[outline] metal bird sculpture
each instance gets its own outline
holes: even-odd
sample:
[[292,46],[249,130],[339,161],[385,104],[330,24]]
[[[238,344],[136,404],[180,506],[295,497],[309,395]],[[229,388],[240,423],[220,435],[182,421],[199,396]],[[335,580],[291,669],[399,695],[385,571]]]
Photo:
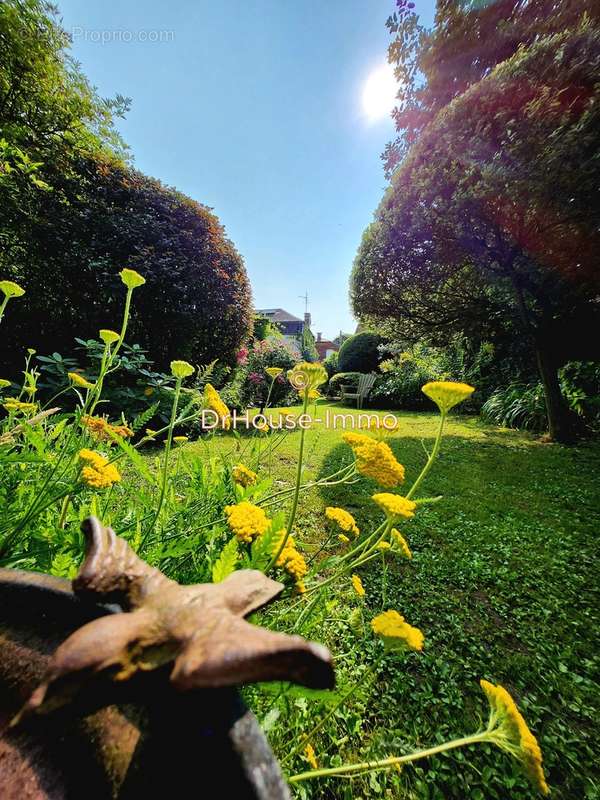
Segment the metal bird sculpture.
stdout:
[[244,617],[276,597],[285,587],[256,570],[239,570],[218,584],[180,585],[141,560],[125,541],[91,516],[81,525],[86,539],[86,559],[72,585],[75,596],[99,604],[117,604],[123,611],[94,619],[76,630],[55,651],[42,681],[12,721],[12,727],[31,714],[45,714],[68,703],[91,678],[99,676],[118,682],[127,681],[137,673],[155,670],[172,664],[168,680],[176,690],[216,688],[261,681],[287,680],[313,688],[332,688],[334,681],[330,655],[327,649],[302,638],[274,632],[248,623]]

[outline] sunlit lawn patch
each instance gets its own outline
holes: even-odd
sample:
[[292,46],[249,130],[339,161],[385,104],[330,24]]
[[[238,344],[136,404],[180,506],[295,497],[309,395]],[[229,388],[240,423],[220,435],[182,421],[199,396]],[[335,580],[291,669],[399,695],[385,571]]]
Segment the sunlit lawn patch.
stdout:
[[[381,560],[362,569],[365,620],[386,608],[398,607],[427,634],[423,652],[399,666],[387,660],[374,681],[365,683],[335,714],[312,742],[320,767],[358,760],[381,758],[472,729],[483,713],[479,677],[505,685],[517,700],[541,744],[553,798],[597,797],[597,729],[599,690],[594,680],[600,666],[595,640],[599,614],[592,590],[597,576],[600,445],[596,443],[574,448],[542,444],[530,435],[487,426],[475,418],[451,416],[438,467],[426,478],[426,494],[445,496],[442,504],[423,507],[409,525],[412,562],[389,561],[384,603]],[[417,798],[530,798],[531,790],[512,760],[500,758],[490,749],[441,756],[398,773],[377,773],[349,782],[322,782],[302,789],[319,797],[377,796],[385,787],[404,786]],[[336,656],[340,691],[362,676],[365,654],[352,633],[352,625],[360,625],[358,599],[349,581],[347,591],[339,593],[304,633],[326,640]],[[379,516],[370,499],[375,484],[363,480],[355,484],[310,491],[300,506],[296,537],[308,553],[317,553],[322,543],[325,507],[340,506],[351,512],[361,528]],[[430,448],[439,419],[437,415],[398,413],[399,433],[388,441],[411,481],[424,462],[423,443]],[[269,735],[282,757],[330,707],[300,694],[287,700],[285,725],[267,720]],[[306,478],[328,474],[351,459],[351,450],[340,442],[340,431],[325,430],[321,425],[308,433]],[[273,456],[275,470],[281,479],[292,481],[299,433],[293,432]],[[265,696],[251,695],[259,711],[266,715],[273,701],[272,690]],[[300,749],[289,767],[299,771],[307,767]],[[223,438],[212,443],[215,449],[230,449],[231,443]],[[334,404],[330,410],[349,412]],[[328,406],[319,404],[320,417]]]

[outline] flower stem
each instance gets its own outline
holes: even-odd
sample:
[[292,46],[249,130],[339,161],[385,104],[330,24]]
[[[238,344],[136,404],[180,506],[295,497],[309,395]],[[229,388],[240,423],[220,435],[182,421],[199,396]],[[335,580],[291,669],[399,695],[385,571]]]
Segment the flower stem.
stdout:
[[[299,451],[294,494],[291,508],[286,528],[286,532],[280,543],[279,547],[271,559],[265,570],[266,575],[276,563],[284,548],[291,534],[297,511],[301,484],[306,430],[305,426],[301,426],[301,431]],[[308,402],[308,389],[305,389],[302,415],[306,415]]]
[[441,414],[439,427],[434,446],[425,465],[405,498],[409,499],[413,496],[416,490],[428,473],[433,463],[439,452],[441,443],[444,425],[446,418],[446,412],[442,411]]
[[452,740],[436,746],[417,751],[403,756],[391,757],[371,762],[363,762],[337,767],[312,770],[294,775],[288,779],[290,783],[294,783],[319,777],[343,775],[378,769],[383,769],[415,761],[454,749],[487,741],[489,738],[487,730],[464,737]]
[[169,457],[172,445],[173,432],[175,425],[178,402],[183,378],[177,378],[174,394],[173,404],[171,411],[170,423],[168,428],[163,467],[162,473],[161,490],[158,503],[154,517],[148,531],[152,530],[158,519],[163,505],[166,489],[168,475]]

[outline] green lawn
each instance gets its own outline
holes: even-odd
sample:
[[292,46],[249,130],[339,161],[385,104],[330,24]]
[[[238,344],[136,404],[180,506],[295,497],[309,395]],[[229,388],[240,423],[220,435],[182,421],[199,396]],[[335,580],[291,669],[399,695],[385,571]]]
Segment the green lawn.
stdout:
[[[540,442],[526,434],[490,427],[475,418],[455,416],[449,423],[440,458],[418,494],[443,495],[442,503],[420,508],[415,518],[402,528],[415,555],[412,562],[390,562],[383,600],[381,563],[374,562],[360,572],[367,592],[365,620],[386,608],[395,607],[426,634],[426,649],[399,662],[388,659],[371,683],[367,681],[313,743],[321,765],[394,754],[475,730],[486,707],[477,682],[482,677],[502,684],[513,694],[542,747],[553,798],[600,798],[598,731],[598,622],[597,573],[600,446],[596,443],[569,449]],[[482,748],[438,757],[400,775],[387,773],[353,781],[323,781],[310,787],[315,797],[526,798],[534,796],[507,755]],[[296,537],[308,554],[318,549],[324,537],[324,506],[341,505],[353,513],[362,528],[381,518],[370,498],[375,486],[363,478],[358,484],[313,490],[303,495]],[[370,652],[342,620],[350,620],[358,602],[351,590],[336,593],[308,635],[326,641],[335,655],[339,683],[343,686],[357,679]],[[399,413],[400,430],[390,443],[412,482],[424,460],[423,444],[431,447],[438,421],[437,415]],[[341,432],[317,427],[308,434],[307,478],[325,475],[352,458],[349,448],[341,442]],[[301,697],[285,707],[285,726],[269,717],[269,736],[283,759],[293,743],[285,729],[307,730],[327,710],[327,705]],[[299,434],[293,432],[274,456],[275,471],[284,482],[292,479]],[[285,765],[292,773],[307,768],[301,754]],[[214,441],[217,448],[231,449],[231,438]],[[258,702],[259,715],[271,708]]]

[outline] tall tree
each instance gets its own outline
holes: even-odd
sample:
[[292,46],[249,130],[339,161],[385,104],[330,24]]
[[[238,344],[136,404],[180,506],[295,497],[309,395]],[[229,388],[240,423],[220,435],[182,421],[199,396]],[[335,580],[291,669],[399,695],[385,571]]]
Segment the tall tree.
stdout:
[[361,245],[354,268],[351,287],[354,309],[359,316],[400,319],[416,334],[440,340],[450,332],[487,332],[490,336],[506,327],[532,344],[545,390],[550,434],[559,441],[571,440],[571,422],[559,389],[557,369],[568,358],[588,356],[596,344],[590,326],[596,318],[600,285],[597,260],[600,232],[600,33],[588,22],[571,31],[540,39],[517,53],[452,101],[423,129],[395,176]]
[[389,177],[422,131],[441,109],[486,75],[497,65],[510,58],[522,47],[531,45],[542,37],[574,28],[584,19],[600,24],[600,3],[596,0],[456,0],[438,0],[434,27],[429,31],[421,25],[413,1],[397,0],[396,11],[387,19],[387,26],[393,38],[388,51],[389,62],[394,65],[399,86],[398,105],[393,115],[399,136],[387,146],[383,156],[386,172]]

